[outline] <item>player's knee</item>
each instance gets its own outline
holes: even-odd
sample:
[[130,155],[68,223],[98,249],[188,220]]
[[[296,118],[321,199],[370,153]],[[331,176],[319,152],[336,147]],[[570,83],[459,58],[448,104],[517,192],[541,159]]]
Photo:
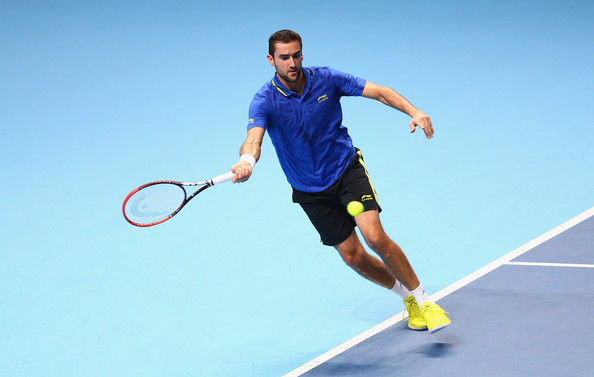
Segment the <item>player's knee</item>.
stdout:
[[389,244],[390,240],[386,234],[382,230],[377,232],[372,232],[364,236],[366,242],[369,247],[373,250],[377,252],[387,249]]
[[363,258],[363,256],[365,252],[363,249],[355,248],[353,249],[352,249],[340,252],[340,254],[343,260],[347,265],[351,267],[355,267],[359,265],[361,262]]

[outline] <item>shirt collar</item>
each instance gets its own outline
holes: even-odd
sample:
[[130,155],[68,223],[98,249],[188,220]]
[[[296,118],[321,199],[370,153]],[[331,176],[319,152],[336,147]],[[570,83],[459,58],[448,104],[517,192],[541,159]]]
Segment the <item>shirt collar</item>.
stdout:
[[[283,96],[288,97],[292,95],[299,96],[298,94],[290,90],[280,81],[275,73],[271,82],[275,89],[279,91]],[[305,84],[302,96],[304,96],[308,93],[311,86],[311,71],[306,68],[302,68],[302,72],[305,78]]]

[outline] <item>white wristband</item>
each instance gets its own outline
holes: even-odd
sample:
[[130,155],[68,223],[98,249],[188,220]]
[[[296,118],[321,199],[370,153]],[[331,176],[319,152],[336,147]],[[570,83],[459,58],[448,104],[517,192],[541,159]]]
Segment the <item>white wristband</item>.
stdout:
[[239,161],[244,161],[248,162],[251,166],[253,168],[256,162],[256,161],[255,157],[249,154],[243,154],[242,156],[241,154]]

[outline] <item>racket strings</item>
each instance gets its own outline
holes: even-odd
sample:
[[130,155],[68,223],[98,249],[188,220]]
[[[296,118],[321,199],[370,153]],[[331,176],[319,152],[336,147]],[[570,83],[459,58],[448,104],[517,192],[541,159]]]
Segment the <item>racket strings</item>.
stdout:
[[169,183],[159,183],[144,188],[133,194],[128,200],[125,207],[125,213],[129,220],[135,223],[145,225],[157,222],[167,218],[173,213],[178,210],[183,203],[186,197],[186,193],[183,187]]

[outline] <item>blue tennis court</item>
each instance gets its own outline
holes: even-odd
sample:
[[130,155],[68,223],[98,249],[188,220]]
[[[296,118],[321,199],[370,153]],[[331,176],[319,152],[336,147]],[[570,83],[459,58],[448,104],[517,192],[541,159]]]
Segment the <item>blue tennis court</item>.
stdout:
[[510,253],[436,294],[441,306],[452,309],[453,325],[432,335],[411,331],[401,319],[401,314],[285,376],[367,376],[382,377],[409,374],[420,376],[512,376],[591,376],[594,369],[594,360],[591,356],[594,345],[594,273],[594,208],[580,215]]

